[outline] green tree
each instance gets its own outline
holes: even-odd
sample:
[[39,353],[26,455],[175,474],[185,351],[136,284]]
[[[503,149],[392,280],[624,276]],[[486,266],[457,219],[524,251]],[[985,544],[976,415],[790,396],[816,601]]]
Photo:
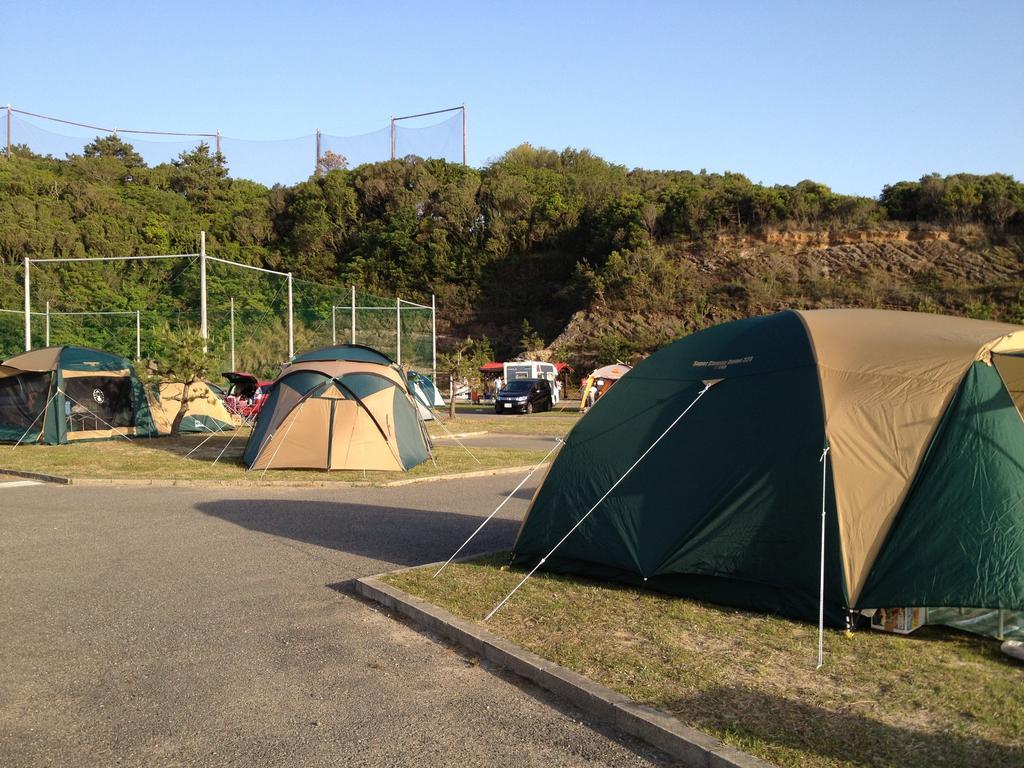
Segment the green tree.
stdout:
[[83,156],[88,158],[105,157],[113,158],[124,164],[127,169],[144,168],[146,164],[141,155],[137,153],[132,145],[123,141],[115,134],[99,137],[84,147]]
[[147,369],[148,384],[157,386],[161,383],[183,383],[183,392],[179,409],[172,422],[171,435],[178,435],[189,403],[195,398],[193,387],[209,375],[211,357],[204,349],[206,342],[198,331],[191,327],[184,326],[173,329],[165,322],[156,331],[153,343],[154,347],[154,355]]
[[172,162],[173,169],[169,178],[169,185],[172,190],[181,194],[202,212],[212,212],[227,196],[227,190],[230,185],[228,178],[228,170],[224,156],[219,152],[211,152],[208,144],[201,142],[194,150],[182,152],[177,159]]
[[520,353],[526,354],[543,349],[545,345],[543,339],[530,323],[528,319],[524,318],[521,325],[521,334],[519,342]]
[[455,418],[455,400],[456,382],[466,381],[471,390],[480,388],[482,381],[480,369],[484,364],[492,360],[493,354],[489,340],[485,337],[477,340],[469,337],[458,346],[447,352],[438,355],[438,370],[449,379],[449,416]]

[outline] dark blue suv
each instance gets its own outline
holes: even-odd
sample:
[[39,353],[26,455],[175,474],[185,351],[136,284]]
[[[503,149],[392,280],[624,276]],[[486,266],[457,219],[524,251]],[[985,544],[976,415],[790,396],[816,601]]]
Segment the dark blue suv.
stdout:
[[536,411],[549,411],[552,407],[552,397],[551,386],[548,381],[540,379],[522,379],[511,381],[497,394],[495,402],[495,413],[532,413]]

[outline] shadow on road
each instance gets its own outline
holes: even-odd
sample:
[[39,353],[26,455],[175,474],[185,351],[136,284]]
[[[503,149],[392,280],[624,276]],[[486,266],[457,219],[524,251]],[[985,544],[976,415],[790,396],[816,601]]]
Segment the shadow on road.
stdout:
[[[278,499],[230,499],[198,503],[195,508],[204,513],[254,531],[337,550],[351,554],[400,566],[408,566],[445,560],[457,549],[482,521],[481,517],[456,513],[360,504]],[[462,554],[475,554],[512,546],[519,524],[517,520],[494,518],[474,539]]]

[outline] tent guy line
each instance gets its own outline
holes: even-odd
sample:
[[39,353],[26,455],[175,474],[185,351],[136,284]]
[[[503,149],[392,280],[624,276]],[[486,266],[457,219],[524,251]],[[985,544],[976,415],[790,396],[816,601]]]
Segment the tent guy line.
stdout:
[[643,460],[676,425],[696,404],[711,387],[723,380],[721,379],[703,380],[704,387],[696,397],[672,422],[629,468],[576,523],[563,537],[533,568],[506,597],[493,608],[484,619],[486,623],[547,560],[618,486]]
[[[261,482],[269,468],[270,469],[280,450],[286,441],[292,429],[308,400],[309,395],[308,393],[299,404],[296,411],[296,418],[290,420],[286,430],[275,450],[260,476]],[[272,436],[276,435],[276,431]]]
[[563,438],[556,438],[556,443],[544,457],[529,472],[495,509],[477,528],[467,539],[449,558],[434,574],[432,578],[436,578],[463,550],[469,543],[497,513],[532,476],[539,467],[543,465],[552,454],[566,442]]
[[61,393],[61,389],[57,387],[54,393],[44,405],[43,409],[36,416],[26,430],[12,448],[12,450],[18,448],[35,425],[46,412],[53,400]]
[[130,442],[132,442],[131,438],[97,414],[92,410],[69,395],[65,390],[62,394],[74,404],[80,407],[106,426],[110,428],[113,434],[121,437]]

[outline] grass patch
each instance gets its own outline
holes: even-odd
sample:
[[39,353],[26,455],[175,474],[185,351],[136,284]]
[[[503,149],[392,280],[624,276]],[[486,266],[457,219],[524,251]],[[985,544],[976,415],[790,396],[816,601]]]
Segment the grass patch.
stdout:
[[[454,433],[474,432],[485,431],[496,434],[512,434],[562,437],[567,434],[578,421],[581,415],[576,409],[558,410],[558,406],[550,412],[528,414],[496,414],[492,406],[458,406],[455,419],[449,418],[447,409],[440,411],[440,418],[448,429]],[[439,438],[447,433],[436,422],[427,422],[429,434]]]
[[[843,632],[826,631],[824,668],[816,672],[816,626],[560,575],[537,573],[487,625],[489,629],[550,660],[581,673],[640,702],[671,712],[676,717],[741,749],[782,766],[903,766],[1024,765],[1024,668],[1001,654],[995,641],[937,627],[927,627],[906,638],[868,630],[847,637]],[[436,580],[428,568],[387,576],[388,583],[477,623],[523,576],[522,570],[502,570],[507,554],[451,566]]]
[[[261,472],[248,472],[241,460],[249,430],[215,435],[199,448],[205,437],[196,435],[88,442],[56,446],[28,445],[17,446],[0,445],[0,467],[84,479],[183,479],[221,481],[260,479]],[[396,480],[467,472],[511,466],[533,465],[544,457],[542,451],[473,448],[478,463],[458,446],[439,445],[434,448],[435,463],[428,460],[408,472],[291,470],[269,470],[265,476],[265,480],[312,481],[364,481],[384,483]],[[223,449],[223,456],[214,464]]]

